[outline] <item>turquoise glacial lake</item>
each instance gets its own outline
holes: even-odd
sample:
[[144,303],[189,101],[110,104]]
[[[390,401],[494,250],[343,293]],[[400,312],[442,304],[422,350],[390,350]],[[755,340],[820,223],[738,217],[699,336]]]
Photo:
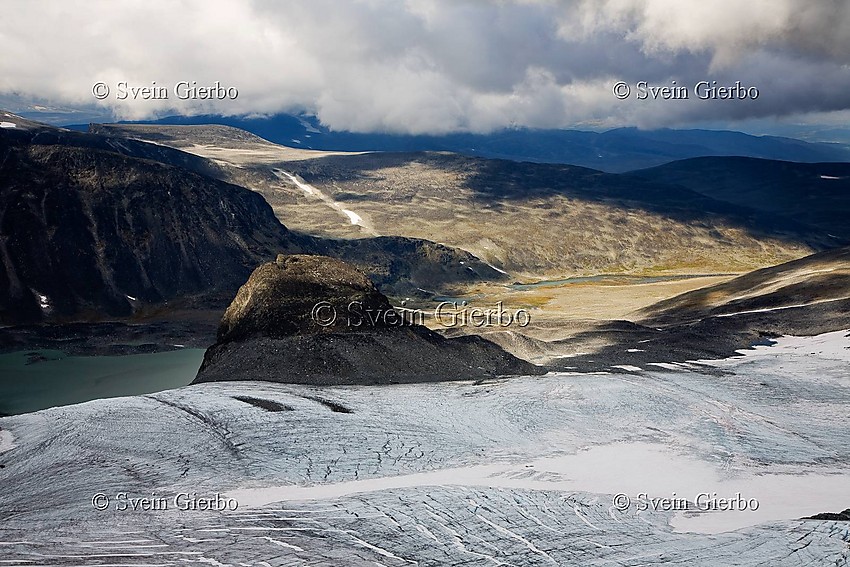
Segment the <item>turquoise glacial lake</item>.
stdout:
[[68,356],[60,351],[50,350],[16,352],[0,355],[0,415],[13,415],[103,398],[145,394],[186,386],[193,380],[203,359],[204,349],[181,349],[166,352],[120,356]]

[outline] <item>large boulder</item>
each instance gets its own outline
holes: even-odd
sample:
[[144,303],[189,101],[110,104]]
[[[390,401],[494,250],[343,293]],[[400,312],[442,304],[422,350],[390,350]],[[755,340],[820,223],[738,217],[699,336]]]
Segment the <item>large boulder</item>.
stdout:
[[322,256],[279,255],[276,261],[259,266],[241,288],[222,318],[217,343],[208,349],[195,381],[252,380],[324,385],[341,384],[379,384],[474,379],[506,375],[544,373],[541,368],[513,356],[496,345],[477,336],[448,339],[416,323],[414,319],[397,312],[362,272],[340,260]]

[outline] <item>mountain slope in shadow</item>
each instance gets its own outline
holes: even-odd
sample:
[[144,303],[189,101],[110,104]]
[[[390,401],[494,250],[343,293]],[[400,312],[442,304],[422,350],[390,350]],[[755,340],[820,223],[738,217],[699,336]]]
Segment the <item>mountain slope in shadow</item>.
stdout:
[[827,232],[843,243],[850,243],[850,163],[800,163],[739,157],[705,157],[679,161],[654,168],[632,172],[637,177],[667,184],[676,185],[712,198],[755,210],[777,215],[794,222]]
[[[552,369],[580,369],[584,371],[627,367],[636,370],[657,370],[665,366],[656,363],[689,362],[689,369],[702,367],[693,361],[731,357],[739,350],[766,343],[780,335],[808,336],[850,330],[850,247],[843,247],[749,273],[723,283],[692,291],[657,303],[639,311],[633,321],[611,321],[574,337],[560,346],[588,353],[550,363]],[[595,349],[588,345],[604,345]]]
[[657,303],[643,310],[641,314],[645,322],[652,325],[681,324],[713,317],[727,318],[739,315],[764,315],[773,312],[820,305],[827,307],[834,302],[838,309],[842,302],[850,301],[850,247],[843,247],[808,256],[804,258],[749,273],[723,283],[692,291]]
[[127,317],[146,306],[191,298],[197,305],[222,309],[257,264],[283,253],[320,253],[345,256],[399,294],[426,285],[440,288],[454,282],[505,277],[468,253],[437,244],[396,237],[375,240],[331,241],[295,233],[283,226],[260,194],[200,173],[216,173],[215,163],[175,149],[137,141],[57,129],[5,114],[14,126],[0,130],[0,316],[0,323],[9,324],[43,321],[97,320],[106,317]]

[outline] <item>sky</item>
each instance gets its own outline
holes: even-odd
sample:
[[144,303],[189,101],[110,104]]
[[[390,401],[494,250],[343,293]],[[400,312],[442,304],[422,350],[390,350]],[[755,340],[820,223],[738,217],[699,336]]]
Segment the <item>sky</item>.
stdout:
[[[845,128],[850,121],[850,2],[839,0],[596,0],[592,1],[350,0],[227,1],[221,0],[107,0],[77,1],[4,0],[0,25],[0,104],[81,110],[118,119],[144,119],[173,114],[266,115],[290,111],[313,114],[333,130],[404,133],[488,132],[507,127],[603,129],[622,126],[647,128],[709,125],[768,128],[812,124]],[[694,89],[699,81],[758,88],[758,99],[699,100]],[[216,83],[239,90],[237,97],[220,100],[179,100],[173,88],[183,81],[204,86]],[[684,86],[689,98],[672,100],[637,99],[638,82],[657,87]],[[167,100],[118,99],[119,85],[164,87]],[[629,86],[630,96],[620,101],[612,90],[620,80]],[[92,86],[102,81],[111,91],[102,101],[95,98]]]

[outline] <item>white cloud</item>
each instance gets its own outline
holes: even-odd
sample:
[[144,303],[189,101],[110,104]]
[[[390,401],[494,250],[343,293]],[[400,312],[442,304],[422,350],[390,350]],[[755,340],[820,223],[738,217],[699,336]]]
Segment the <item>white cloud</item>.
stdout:
[[[484,131],[510,125],[547,127],[583,124],[660,126],[708,120],[732,120],[819,112],[821,117],[850,107],[850,3],[839,0],[811,3],[804,0],[612,0],[561,2],[538,0],[488,2],[467,0],[383,0],[199,1],[6,1],[0,28],[0,95],[13,93],[67,105],[93,104],[92,85],[100,80],[114,88],[120,80],[136,86],[172,86],[180,80],[237,87],[240,94],[236,101],[190,101],[170,100],[118,101],[112,96],[97,104],[107,106],[120,118],[143,118],[164,113],[272,113],[297,109],[315,112],[324,123],[336,129],[422,133],[461,130]],[[691,84],[703,79],[758,86],[762,94],[757,102],[705,101],[616,101],[610,90],[614,81]]]

